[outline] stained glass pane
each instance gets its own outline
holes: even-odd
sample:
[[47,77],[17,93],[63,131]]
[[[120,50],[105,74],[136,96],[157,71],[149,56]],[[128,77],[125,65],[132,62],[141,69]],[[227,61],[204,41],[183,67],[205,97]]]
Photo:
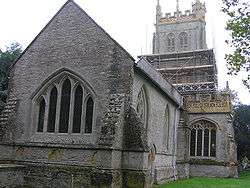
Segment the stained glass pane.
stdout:
[[195,156],[195,152],[196,138],[196,129],[192,129],[191,131],[191,135],[190,150],[190,154],[191,156]]
[[73,128],[72,132],[75,133],[80,133],[81,131],[81,122],[82,112],[83,96],[83,91],[81,86],[78,86],[75,92],[74,110],[73,123]]
[[211,141],[210,152],[210,156],[215,157],[216,155],[216,131],[215,130],[211,130]]
[[71,84],[69,79],[66,79],[63,84],[62,88],[61,101],[60,116],[59,129],[59,133],[68,133],[69,119],[70,104],[71,92]]
[[51,90],[50,97],[49,112],[48,119],[48,123],[47,132],[55,132],[55,128],[56,114],[57,101],[58,93],[56,87],[55,87]]
[[204,154],[202,155],[206,156],[209,156],[209,130],[207,129],[205,129],[204,134]]
[[202,156],[202,131],[203,130],[199,129],[197,135],[197,156]]
[[43,132],[44,123],[45,111],[45,106],[46,104],[44,99],[43,97],[39,104],[39,110],[38,123],[37,132]]
[[86,114],[85,129],[85,133],[89,133],[88,134],[92,133],[93,116],[93,112],[94,104],[93,99],[90,97],[87,102],[86,110]]

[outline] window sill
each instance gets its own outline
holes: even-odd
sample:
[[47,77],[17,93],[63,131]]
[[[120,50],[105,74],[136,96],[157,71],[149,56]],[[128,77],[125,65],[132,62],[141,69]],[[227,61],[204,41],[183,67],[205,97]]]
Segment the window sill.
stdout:
[[190,165],[207,165],[222,166],[228,166],[229,164],[229,163],[221,161],[216,161],[216,158],[214,157],[207,157],[205,158],[191,158],[189,162]]
[[73,134],[63,133],[35,133],[31,138],[31,142],[37,143],[41,143],[64,144],[75,145],[95,144],[96,142],[96,140],[94,134],[77,134],[71,133]]

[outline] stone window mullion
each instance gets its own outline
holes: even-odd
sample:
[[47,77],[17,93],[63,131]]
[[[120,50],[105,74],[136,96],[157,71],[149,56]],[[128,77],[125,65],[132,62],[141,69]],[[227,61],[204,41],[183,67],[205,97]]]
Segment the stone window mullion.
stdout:
[[210,158],[211,154],[211,152],[210,154],[211,150],[211,129],[209,129],[209,149],[208,154]]
[[196,134],[195,147],[195,156],[197,156],[197,150],[198,146],[197,148],[198,140],[198,133],[197,129],[195,129],[196,133],[194,134]]
[[204,129],[202,129],[202,156],[204,156]]
[[75,93],[76,87],[74,87],[75,83],[74,85],[73,81],[71,81],[72,85],[71,83],[71,90],[70,101],[70,105],[69,120],[69,126],[68,133],[72,134],[70,133],[72,133],[73,123],[74,107],[75,97]]
[[86,113],[87,103],[88,95],[86,95],[85,91],[83,91],[84,95],[82,96],[84,96],[82,100],[83,100],[82,111],[81,119],[82,117],[81,121],[82,119],[81,124],[81,134],[85,134],[85,123],[86,125],[85,121],[86,117]]
[[59,133],[59,124],[60,116],[61,100],[62,88],[62,84],[56,86],[58,91],[57,104],[56,119],[55,129],[55,133]]
[[49,108],[50,100],[50,92],[47,92],[45,96],[44,96],[46,104],[45,107],[45,112],[44,123],[44,127],[43,132],[46,133],[48,128],[47,124],[48,125]]

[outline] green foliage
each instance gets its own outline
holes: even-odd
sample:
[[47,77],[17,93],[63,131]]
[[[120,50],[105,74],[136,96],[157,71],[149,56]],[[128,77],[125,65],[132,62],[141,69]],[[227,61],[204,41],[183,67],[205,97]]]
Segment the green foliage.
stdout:
[[18,56],[22,53],[22,47],[17,43],[12,43],[3,53],[0,49],[0,99],[4,101],[6,100],[7,96],[8,82],[9,70],[11,63],[13,63]]
[[234,112],[234,120],[233,124],[235,132],[235,137],[237,144],[238,158],[240,161],[243,157],[247,156],[249,160],[250,158],[250,105],[238,105],[240,106],[236,106]]
[[[230,75],[236,75],[240,72],[249,72],[250,68],[250,4],[249,0],[222,0],[224,4],[222,10],[228,15],[229,19],[227,22],[227,28],[225,28],[231,32],[231,40],[225,41],[235,50],[231,54],[227,54],[226,57],[228,67]],[[250,72],[243,81],[243,82],[247,87],[250,91]]]
[[184,180],[180,180],[176,182],[172,182],[167,184],[155,187],[156,188],[245,188],[250,187],[250,171],[246,171],[248,172],[243,172],[238,179],[228,178],[192,178]]

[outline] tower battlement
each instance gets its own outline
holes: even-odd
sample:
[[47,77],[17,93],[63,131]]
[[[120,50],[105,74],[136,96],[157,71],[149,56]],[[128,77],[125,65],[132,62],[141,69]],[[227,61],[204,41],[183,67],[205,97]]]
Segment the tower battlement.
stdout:
[[[191,10],[185,10],[184,12],[180,11],[179,10],[179,15],[180,17],[191,16],[195,16],[195,15],[194,13],[193,15]],[[162,18],[177,18],[178,16],[178,12],[176,11],[173,13],[169,12],[164,15],[166,16]]]
[[198,16],[195,14],[191,12],[193,11],[189,10],[184,11],[186,12],[179,11],[179,15],[178,16],[178,12],[171,13],[167,13],[166,12],[165,17],[160,18],[159,23],[160,24],[166,24],[171,23],[182,22],[195,21],[200,20],[205,21],[205,16]]
[[185,108],[188,112],[193,113],[214,113],[218,112],[223,113],[231,113],[232,109],[231,102],[231,98],[229,93],[213,93],[215,94],[200,95],[194,96],[196,95],[191,96],[187,96],[185,99]]
[[[160,18],[158,19],[160,24],[165,23],[174,23],[178,21],[179,22],[195,21],[200,20],[205,21],[206,8],[205,3],[202,3],[198,0],[196,2],[192,4],[192,9],[188,9],[183,12],[179,10],[179,8],[174,12],[173,13],[169,12],[166,13],[164,17],[163,17],[161,12],[161,8],[158,8]],[[157,6],[160,7],[160,5]]]

